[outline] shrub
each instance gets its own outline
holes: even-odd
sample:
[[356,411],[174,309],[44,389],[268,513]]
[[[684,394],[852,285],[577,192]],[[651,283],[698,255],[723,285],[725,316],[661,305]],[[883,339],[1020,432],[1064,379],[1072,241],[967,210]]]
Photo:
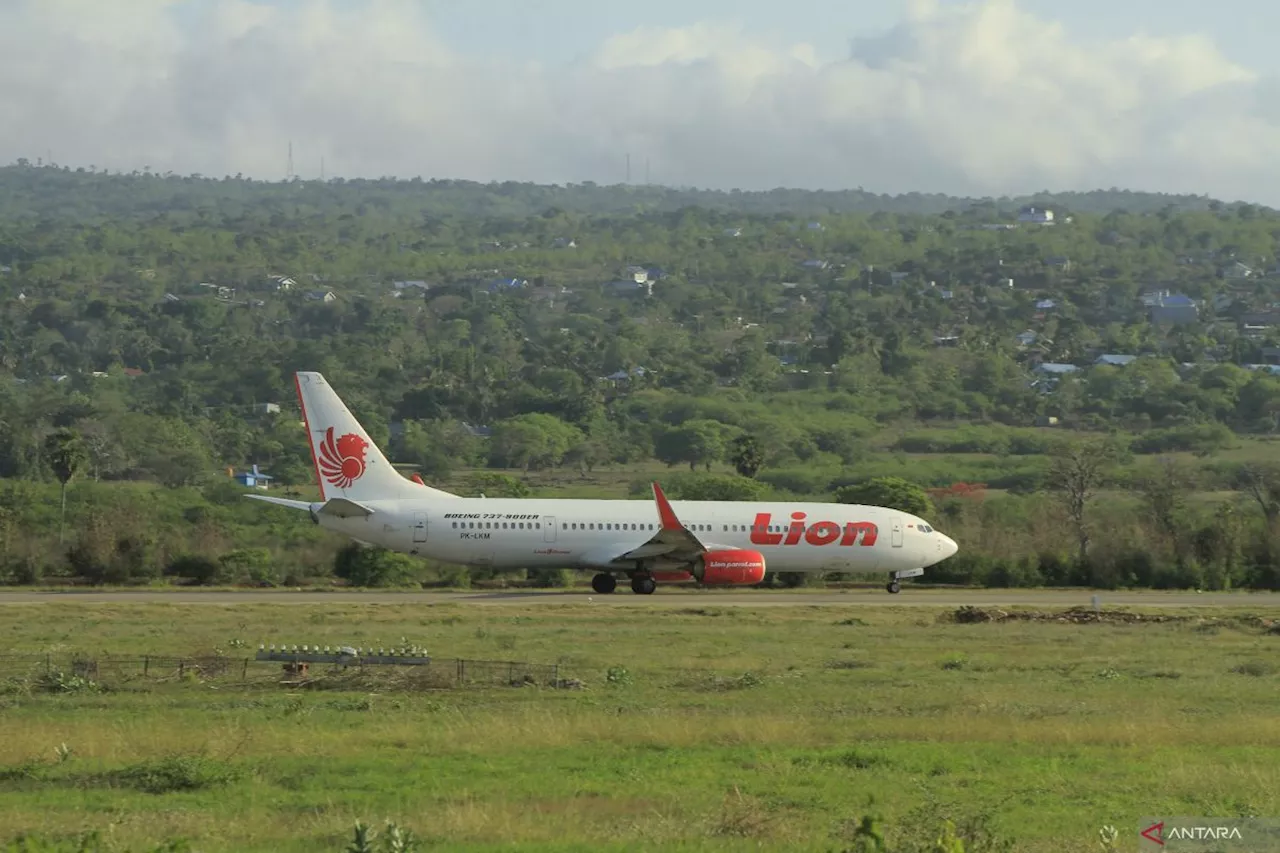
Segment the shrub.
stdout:
[[831,472],[814,469],[785,469],[783,470],[767,470],[758,474],[756,479],[766,483],[774,488],[802,496],[815,496],[827,493],[831,489]]
[[378,547],[368,547],[352,542],[339,551],[334,561],[334,575],[355,587],[384,587],[402,585],[411,580],[418,567],[415,561],[406,555]]
[[932,510],[928,496],[922,488],[915,484],[898,477],[882,477],[870,479],[864,482],[841,487],[836,492],[836,500],[841,503],[888,507],[922,517],[930,515]]
[[539,588],[564,588],[572,585],[574,577],[574,571],[567,569],[535,569],[528,571],[528,576],[532,586]]
[[202,555],[182,555],[171,561],[165,570],[165,575],[189,580],[193,583],[200,585],[208,585],[217,583],[220,570],[220,563],[212,558]]
[[123,787],[127,787],[153,794],[162,794],[177,791],[191,791],[223,786],[237,779],[239,773],[221,764],[198,756],[172,756],[165,758],[136,764],[105,774],[102,781]]
[[219,577],[225,582],[233,583],[248,581],[255,583],[275,583],[279,579],[271,552],[265,548],[247,548],[230,551],[219,558]]
[[769,489],[767,482],[735,475],[681,473],[664,478],[664,491],[671,499],[680,500],[737,501],[751,501],[761,499]]
[[1224,425],[1215,423],[1194,425],[1152,430],[1146,431],[1131,442],[1130,449],[1133,453],[1148,454],[1178,452],[1209,452],[1228,448],[1234,444],[1235,437],[1231,430]]

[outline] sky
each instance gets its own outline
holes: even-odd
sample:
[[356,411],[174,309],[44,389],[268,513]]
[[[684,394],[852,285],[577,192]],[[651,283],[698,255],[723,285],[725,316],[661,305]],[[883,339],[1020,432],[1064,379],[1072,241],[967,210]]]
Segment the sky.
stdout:
[[618,183],[630,178],[677,186],[754,189],[788,187],[988,195],[1108,188],[1194,193],[1280,206],[1280,54],[1271,43],[1280,27],[1280,2],[1259,0],[637,0],[131,0],[0,0],[0,163],[42,158],[70,166],[283,179],[292,142],[294,172],[301,177],[334,176]]

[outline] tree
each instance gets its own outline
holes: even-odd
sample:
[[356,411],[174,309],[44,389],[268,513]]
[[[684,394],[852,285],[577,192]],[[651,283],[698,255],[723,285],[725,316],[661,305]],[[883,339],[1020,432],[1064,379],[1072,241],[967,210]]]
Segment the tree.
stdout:
[[89,456],[88,451],[79,433],[69,427],[56,430],[47,437],[44,448],[47,462],[61,485],[61,497],[59,535],[59,544],[64,543],[67,488],[73,477],[82,470],[87,463]]
[[1141,480],[1140,489],[1155,526],[1167,540],[1179,570],[1184,566],[1188,542],[1186,536],[1186,497],[1194,485],[1190,474],[1178,460],[1170,457],[1162,457],[1155,472]]
[[743,477],[754,478],[763,466],[764,458],[762,453],[754,436],[749,434],[738,437],[733,443],[730,460],[735,469]]
[[1114,461],[1118,454],[1115,446],[1110,440],[1094,440],[1085,442],[1061,444],[1054,449],[1048,477],[1049,488],[1057,493],[1076,533],[1079,560],[1082,564],[1086,560],[1091,538],[1091,532],[1087,514],[1089,505],[1104,477],[1106,466]]
[[1241,469],[1236,482],[1236,489],[1252,497],[1262,511],[1268,527],[1274,530],[1280,520],[1280,466],[1273,463],[1247,465]]
[[656,443],[655,454],[660,460],[669,465],[687,463],[691,471],[695,471],[700,463],[708,472],[712,464],[723,457],[725,449],[725,434],[730,428],[718,421],[707,419],[693,419],[662,434]]
[[560,465],[569,450],[583,441],[583,434],[579,429],[551,415],[536,413],[521,415],[504,420],[495,425],[491,441],[491,460],[512,467],[520,467],[527,472],[532,467],[554,467]]
[[923,517],[931,513],[932,509],[928,494],[919,486],[904,479],[895,477],[871,478],[865,482],[846,485],[836,490],[835,496],[838,503],[885,507],[899,510],[916,516]]

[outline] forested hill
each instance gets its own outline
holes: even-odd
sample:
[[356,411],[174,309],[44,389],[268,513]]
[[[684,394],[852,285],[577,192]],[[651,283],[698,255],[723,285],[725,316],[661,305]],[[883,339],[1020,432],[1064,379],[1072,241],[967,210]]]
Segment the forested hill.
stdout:
[[1206,196],[1136,192],[1116,189],[977,199],[915,192],[893,196],[859,190],[813,191],[783,188],[754,192],[634,185],[599,186],[590,182],[563,186],[513,182],[487,183],[453,180],[394,179],[257,181],[242,178],[108,173],[95,168],[41,167],[23,161],[0,169],[0,221],[21,218],[96,221],[180,213],[233,216],[245,213],[372,212],[402,220],[426,217],[521,218],[556,210],[577,214],[610,215],[677,211],[691,206],[725,213],[810,215],[875,212],[916,215],[971,212],[988,217],[1011,218],[1020,207],[1033,204],[1067,213],[1105,213],[1117,210],[1140,214],[1168,210],[1206,210],[1220,205]]
[[[319,539],[309,521],[247,507],[231,474],[270,474],[272,489],[312,489],[314,471],[291,388],[294,370],[323,371],[391,458],[460,493],[498,495],[491,479],[515,471],[506,491],[619,497],[658,474],[674,495],[763,495],[886,501],[846,491],[889,477],[935,490],[937,518],[965,550],[947,564],[950,579],[988,583],[1280,585],[1280,213],[1255,206],[1116,192],[1037,200],[1038,211],[938,197],[882,198],[859,193],[711,193],[630,187],[552,187],[392,181],[285,183],[96,174],[29,165],[0,169],[0,584],[44,575],[149,580],[165,568],[185,577],[217,556],[231,578],[280,579],[316,571],[338,543]],[[1104,438],[1116,445],[1105,467],[1076,451]],[[1105,487],[1111,493],[1085,516],[1083,494]],[[245,563],[244,544],[260,544],[274,556]],[[59,490],[70,483],[65,525]]]

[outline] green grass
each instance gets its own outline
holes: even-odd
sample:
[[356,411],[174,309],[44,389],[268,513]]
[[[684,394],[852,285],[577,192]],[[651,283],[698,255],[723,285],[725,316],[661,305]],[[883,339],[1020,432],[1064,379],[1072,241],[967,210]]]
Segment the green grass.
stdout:
[[[473,691],[297,690],[275,685],[181,682],[49,695],[1,674],[0,841],[23,831],[58,835],[99,828],[116,844],[141,846],[179,835],[198,840],[200,850],[337,851],[357,818],[377,826],[388,818],[451,850],[838,849],[849,846],[847,822],[873,809],[906,825],[990,812],[996,829],[1028,851],[1088,850],[1101,824],[1129,827],[1143,814],[1227,815],[1280,812],[1280,718],[1275,715],[1277,636],[1266,635],[1255,615],[1203,609],[1213,620],[1119,626],[1046,623],[950,624],[934,608],[730,607],[692,601],[680,607],[385,605],[38,604],[0,608],[6,652],[198,653],[266,642],[373,645],[410,641],[443,655],[556,662],[588,685],[581,691],[498,687]],[[629,675],[611,685],[605,671],[617,665]]]

